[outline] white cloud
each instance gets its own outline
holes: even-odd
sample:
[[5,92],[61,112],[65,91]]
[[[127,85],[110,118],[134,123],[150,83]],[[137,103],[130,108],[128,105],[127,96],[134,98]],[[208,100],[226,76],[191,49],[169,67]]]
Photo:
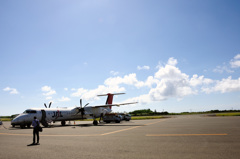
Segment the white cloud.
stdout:
[[71,96],[76,97],[81,97],[82,95],[88,91],[88,90],[81,88],[77,89],[77,92],[75,88],[73,89],[72,90],[72,91],[76,91],[76,92],[72,93]]
[[51,96],[57,93],[55,92],[57,91],[53,90],[50,86],[44,86],[40,89],[44,92],[46,92],[42,94],[45,96],[47,96],[46,99],[48,100],[53,98]]
[[160,67],[158,71],[155,74],[155,78],[160,79],[170,79],[168,80],[184,79],[188,78],[188,75],[185,74],[180,71],[179,68],[175,67],[176,66],[168,65],[168,64],[164,67]]
[[98,88],[90,90],[89,90],[82,88],[76,89],[78,90],[70,95],[74,97],[79,97],[83,99],[84,100],[98,100],[99,98],[98,99],[97,95],[102,94],[110,93],[123,92],[125,91],[125,88],[124,87],[120,87],[117,85],[113,85],[109,86],[99,85]]
[[64,88],[65,91],[68,91],[68,88]]
[[229,68],[229,67],[224,64],[223,66],[218,66],[212,71],[218,73],[222,73],[226,71],[228,73],[233,73],[234,71]]
[[144,86],[146,86],[150,88],[155,84],[156,84],[160,81],[159,80],[154,78],[153,76],[149,76],[145,82],[144,81]]
[[42,95],[49,96],[56,94],[56,91],[55,90],[51,90],[46,93],[42,93],[44,94]]
[[240,54],[238,54],[234,57],[235,58],[231,60],[230,63],[231,67],[234,68],[239,68],[240,66]]
[[173,58],[170,58],[165,66],[159,67],[159,69],[154,76],[150,76],[144,81],[139,81],[135,73],[129,74],[123,77],[117,76],[119,77],[111,77],[105,80],[104,85],[100,85],[97,89],[89,90],[84,89],[80,88],[71,95],[76,96],[89,100],[90,99],[98,99],[95,97],[99,94],[111,92],[121,92],[125,91],[125,87],[120,87],[120,85],[126,85],[133,86],[137,88],[147,87],[150,88],[148,94],[141,95],[138,97],[132,98],[131,100],[140,102],[141,103],[145,103],[153,101],[158,101],[165,100],[169,98],[182,98],[187,95],[196,94],[197,92],[193,87],[200,84],[211,82],[202,76],[198,77],[196,74],[192,79],[189,79],[189,76],[181,72],[180,69],[175,66],[177,64],[177,60]]
[[134,87],[135,85],[137,88],[137,84],[141,84],[143,86],[148,86],[150,89],[148,93],[149,94],[140,95],[139,97],[135,97],[128,100],[130,101],[132,100],[143,104],[154,101],[159,101],[166,100],[170,98],[174,98],[181,99],[186,96],[191,95],[195,95],[200,91],[198,91],[199,86],[200,88],[214,83],[214,80],[207,78],[203,76],[199,76],[196,74],[194,75],[190,78],[188,74],[183,73],[180,69],[176,67],[177,61],[176,59],[172,58],[170,58],[165,66],[159,66],[157,71],[154,76],[149,76],[145,82],[139,81],[135,78],[134,77],[135,81]]
[[50,96],[46,97],[46,100],[51,100],[52,98],[53,97]]
[[240,78],[234,80],[231,76],[227,77],[229,78],[223,79],[220,81],[216,81],[214,86],[210,87],[203,87],[202,90],[203,92],[208,93],[217,92],[226,93],[231,92],[240,91]]
[[18,89],[7,87],[2,90],[5,91],[6,91],[10,93],[11,94],[18,94],[20,93],[16,90]]
[[130,75],[125,75],[123,78],[118,76],[119,77],[111,77],[105,80],[104,84],[108,86],[116,85],[125,84],[130,84],[128,85],[135,83],[137,83],[136,74],[128,74]]
[[142,66],[137,66],[137,69],[140,70],[149,70],[151,68],[148,66],[144,66],[140,67]]
[[145,87],[143,86],[147,86],[151,87],[151,85],[155,82],[157,82],[150,76],[149,76],[146,82],[141,81],[140,82],[137,78],[135,73],[130,73],[132,74],[126,75],[123,77],[111,77],[105,80],[104,84],[108,86],[114,86],[123,84],[128,85],[132,85],[138,88]]
[[51,87],[48,86],[44,86],[40,89],[45,92],[51,91]]
[[110,71],[110,75],[111,74],[115,76],[119,74],[119,72],[114,71]]
[[240,54],[237,54],[233,59],[232,58],[228,64],[224,63],[223,64],[222,66],[217,66],[214,70],[213,68],[213,72],[219,73],[223,73],[225,72],[230,73],[234,73],[234,70],[232,69],[236,69],[240,67]]
[[200,85],[207,84],[207,85],[213,83],[213,80],[206,78],[203,77],[205,76],[199,76],[196,74],[194,74],[192,78],[191,78],[189,82],[190,82],[190,85],[195,87],[196,86]]
[[151,100],[149,94],[144,94],[142,95],[141,95],[137,97],[131,98],[124,101],[124,102],[128,103],[129,102],[137,102],[141,104],[145,104],[144,105],[153,101]]
[[176,66],[178,62],[177,63],[177,59],[175,59],[172,57],[170,57],[167,64],[172,66]]
[[[177,98],[178,100],[190,95],[195,95],[200,92],[205,93],[219,92],[224,93],[236,91],[240,91],[240,79],[233,79],[230,77],[226,79],[219,81],[207,78],[202,75],[193,74],[192,77],[183,72],[177,67],[178,61],[172,57],[171,57],[165,65],[159,65],[157,70],[154,76],[148,76],[145,81],[141,81],[137,79],[136,73],[132,73],[121,77],[120,76],[107,78],[104,82],[104,85],[100,85],[95,89],[89,90],[82,88],[76,89],[72,89],[73,93],[72,92],[71,96],[76,97],[80,97],[86,100],[98,100],[97,94],[121,92],[125,92],[126,90],[125,86],[131,86],[140,89],[144,87],[145,90],[148,89],[147,93],[126,100],[126,102],[138,102],[144,104],[155,101],[159,101],[166,100],[170,98]],[[236,60],[238,57],[235,57]]]
[[156,87],[151,89],[149,92],[150,99],[154,101],[159,101],[174,97],[178,98],[182,98],[187,95],[196,94],[196,91],[192,88],[189,76],[184,73],[181,72],[179,68],[175,67],[176,63],[177,65],[177,60],[173,58],[170,58],[165,66],[166,67],[159,67],[159,69],[155,74],[154,78],[158,80]]
[[62,98],[58,100],[61,102],[64,102],[72,100],[71,99],[67,97],[62,96]]

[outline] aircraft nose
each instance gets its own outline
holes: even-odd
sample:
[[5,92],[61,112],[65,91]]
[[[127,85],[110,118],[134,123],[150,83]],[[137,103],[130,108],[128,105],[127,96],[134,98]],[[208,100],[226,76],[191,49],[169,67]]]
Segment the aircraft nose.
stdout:
[[11,123],[12,124],[17,124],[21,122],[23,122],[23,120],[24,116],[18,116],[12,120]]

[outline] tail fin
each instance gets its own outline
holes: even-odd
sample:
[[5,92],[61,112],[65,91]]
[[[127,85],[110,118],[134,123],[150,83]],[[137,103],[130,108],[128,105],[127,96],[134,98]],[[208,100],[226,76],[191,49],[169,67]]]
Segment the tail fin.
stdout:
[[[117,93],[111,94],[113,93],[109,93],[107,94],[97,95],[100,96],[108,96],[105,104],[107,105],[108,104],[112,104],[113,100],[113,96],[115,95],[119,95],[124,94],[126,93]],[[110,110],[112,108],[110,105]]]

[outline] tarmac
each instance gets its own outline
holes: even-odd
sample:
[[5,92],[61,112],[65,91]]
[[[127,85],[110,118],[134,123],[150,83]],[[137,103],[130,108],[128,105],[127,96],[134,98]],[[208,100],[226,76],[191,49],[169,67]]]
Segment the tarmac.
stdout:
[[108,158],[125,159],[129,158],[134,159],[154,159],[158,158],[166,159],[170,158],[193,159],[238,159],[240,155],[240,117],[213,117],[198,115],[189,115],[185,116],[174,116],[170,118],[147,120],[132,120],[128,122],[114,123],[101,123],[97,126],[93,126],[92,121],[81,121],[65,123],[69,125],[63,126],[59,123],[54,123],[48,128],[43,128],[43,132],[40,132],[40,145],[27,146],[32,143],[32,128],[21,129],[20,127],[11,128],[10,122],[3,122],[3,125],[0,125],[0,159],[7,159],[30,158],[39,159],[45,158],[52,159],[67,158],[76,159],[74,158],[99,159]]

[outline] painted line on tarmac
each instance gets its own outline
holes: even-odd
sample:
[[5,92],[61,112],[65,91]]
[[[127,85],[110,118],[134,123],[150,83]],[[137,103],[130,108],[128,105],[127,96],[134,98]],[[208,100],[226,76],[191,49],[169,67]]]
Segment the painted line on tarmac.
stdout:
[[101,134],[102,136],[116,133],[129,130],[134,129],[139,127],[143,127],[141,126],[136,126],[134,127],[133,127],[125,129],[115,131],[107,133]]
[[162,120],[160,121],[159,121],[151,123],[145,124],[141,126],[137,126],[129,128],[119,130],[107,133],[101,134],[102,136],[107,135],[108,135],[120,132],[129,130],[141,127],[149,125],[152,125],[166,120]]
[[152,123],[144,124],[144,126],[151,125],[161,122],[166,120],[167,119],[163,119],[160,121],[154,122]]
[[169,137],[184,136],[225,136],[229,134],[146,134],[146,136],[155,137],[159,136],[160,137]]
[[74,135],[68,134],[70,135],[39,135],[42,136],[49,136],[56,137],[54,136],[59,137],[75,137],[86,136],[84,137],[90,136],[88,137],[95,136],[102,136],[99,134],[95,134],[81,135]]
[[32,136],[34,134],[18,134],[4,133],[0,133],[0,135],[9,135],[22,136]]

